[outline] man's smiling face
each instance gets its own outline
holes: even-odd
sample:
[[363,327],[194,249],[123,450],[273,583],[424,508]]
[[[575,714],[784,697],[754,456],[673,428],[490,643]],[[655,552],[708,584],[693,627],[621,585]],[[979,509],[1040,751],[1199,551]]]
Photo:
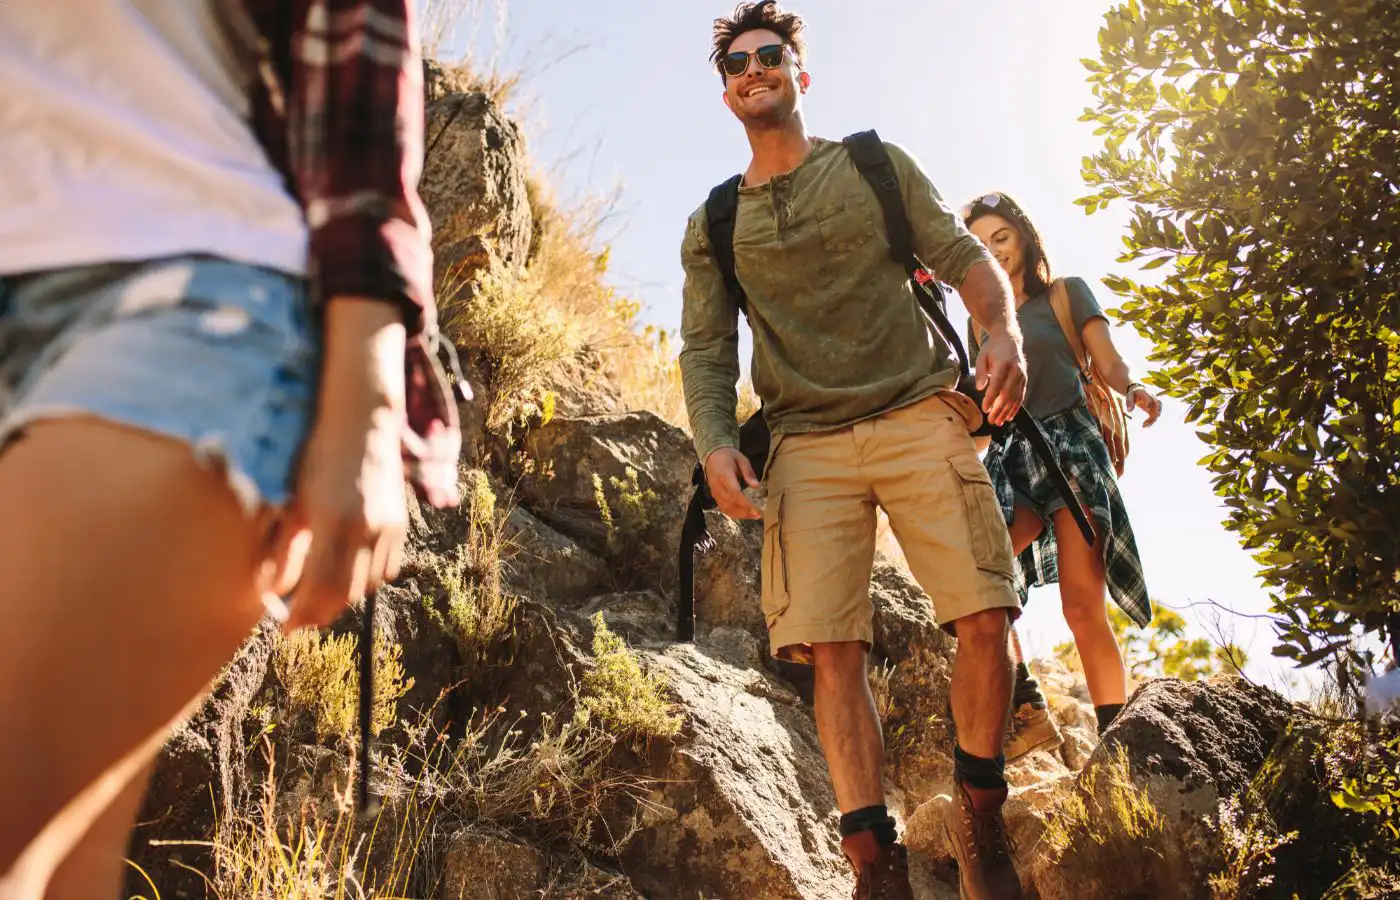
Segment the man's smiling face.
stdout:
[[[809,76],[801,70],[792,51],[775,32],[764,30],[753,30],[740,35],[729,48],[729,54],[745,52],[749,54],[748,69],[740,75],[727,75],[726,80],[725,103],[743,123],[773,125],[786,120],[796,108],[800,97],[809,82]],[[758,49],[777,45],[783,47],[781,65],[772,69],[764,68],[757,59]]]

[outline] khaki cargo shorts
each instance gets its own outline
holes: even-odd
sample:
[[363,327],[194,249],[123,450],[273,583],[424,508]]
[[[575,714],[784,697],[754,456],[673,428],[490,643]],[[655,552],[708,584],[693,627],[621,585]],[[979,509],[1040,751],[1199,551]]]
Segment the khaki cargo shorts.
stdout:
[[980,412],[965,396],[947,391],[843,429],[777,437],[768,465],[762,567],[762,604],[774,657],[810,663],[812,643],[858,641],[873,643],[873,610],[869,590],[877,533],[877,508],[882,508],[919,584],[931,598],[938,622],[948,631],[962,616],[1005,607],[1013,619],[1020,615],[1009,535],[987,471],[978,458],[968,429],[979,421]]

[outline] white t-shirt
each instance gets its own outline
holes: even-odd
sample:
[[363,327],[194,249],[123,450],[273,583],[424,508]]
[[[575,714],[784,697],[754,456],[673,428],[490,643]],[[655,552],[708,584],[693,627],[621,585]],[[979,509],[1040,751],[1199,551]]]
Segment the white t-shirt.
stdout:
[[303,214],[251,131],[247,74],[233,56],[207,0],[0,0],[0,274],[192,253],[205,253],[298,275],[306,274],[308,236]]

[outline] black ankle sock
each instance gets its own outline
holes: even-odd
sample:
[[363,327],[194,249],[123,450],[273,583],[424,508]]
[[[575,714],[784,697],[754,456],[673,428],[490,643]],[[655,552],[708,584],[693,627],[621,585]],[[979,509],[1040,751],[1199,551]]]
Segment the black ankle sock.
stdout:
[[842,815],[840,821],[840,830],[843,838],[862,831],[872,831],[881,845],[889,846],[897,841],[896,822],[890,815],[887,806],[879,805],[864,808]]
[[1095,707],[1095,712],[1098,722],[1098,732],[1101,737],[1122,709],[1125,704],[1103,704]]
[[1047,704],[1037,682],[1031,674],[1025,663],[1017,663],[1015,672],[1014,692],[1012,706],[1014,710],[1027,703],[1036,708],[1046,708]]
[[1004,777],[1005,757],[1002,753],[994,758],[982,758],[965,752],[960,746],[956,746],[954,753],[956,779],[975,788],[986,790],[994,790],[1008,786]]

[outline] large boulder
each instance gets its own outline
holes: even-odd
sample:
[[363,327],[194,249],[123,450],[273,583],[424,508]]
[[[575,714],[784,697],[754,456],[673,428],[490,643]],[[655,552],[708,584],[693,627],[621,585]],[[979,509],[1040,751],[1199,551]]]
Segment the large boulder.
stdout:
[[652,775],[658,779],[642,829],[625,851],[622,864],[636,886],[654,898],[726,897],[765,900],[846,896],[851,888],[850,870],[839,852],[838,815],[812,718],[800,699],[780,682],[760,672],[737,667],[710,656],[703,645],[675,645],[661,652],[642,651],[647,668],[663,676],[686,716],[685,734],[673,744],[654,748]]
[[[1063,808],[1062,840],[1036,857],[1031,874],[1042,900],[1127,900],[1144,896],[1186,900],[1210,897],[1205,872],[1213,857],[1200,848],[1213,840],[1212,831],[1221,801],[1242,792],[1258,772],[1294,712],[1288,701],[1273,691],[1234,677],[1221,677],[1202,683],[1160,678],[1138,688],[1076,781],[1076,793]],[[1100,877],[1109,868],[1120,875],[1110,880]]]
[[735,520],[713,509],[706,513],[707,529],[714,543],[706,552],[696,554],[694,587],[697,622],[702,626],[743,628],[766,639],[767,628],[761,606],[761,558],[763,538],[761,522]]
[[516,507],[508,515],[504,524],[503,535],[507,546],[502,564],[506,584],[512,593],[568,606],[584,602],[609,584],[609,572],[606,562],[597,554],[552,528],[523,508]]
[[[446,317],[453,300],[471,296],[483,274],[519,268],[525,264],[532,233],[532,214],[527,195],[524,141],[518,128],[485,93],[442,93],[426,105],[425,158],[418,191],[426,205],[434,235],[435,279],[449,289],[438,293]],[[436,84],[455,87],[444,80]]]
[[883,724],[887,750],[886,776],[898,805],[910,812],[948,785],[952,772],[952,733],[949,704],[952,668],[956,642],[937,625],[930,601],[906,569],[886,561],[877,561],[872,577],[871,596],[874,609],[874,650],[871,661],[888,671],[887,692],[888,713]]
[[[521,482],[521,497],[530,511],[557,530],[607,557],[622,588],[646,586],[672,592],[677,574],[675,550],[690,489],[690,477],[695,461],[692,442],[686,433],[647,411],[623,414],[554,419],[527,435],[524,446],[538,473]],[[611,534],[599,504],[600,491],[613,522]]]

